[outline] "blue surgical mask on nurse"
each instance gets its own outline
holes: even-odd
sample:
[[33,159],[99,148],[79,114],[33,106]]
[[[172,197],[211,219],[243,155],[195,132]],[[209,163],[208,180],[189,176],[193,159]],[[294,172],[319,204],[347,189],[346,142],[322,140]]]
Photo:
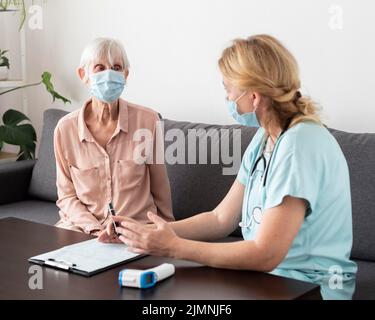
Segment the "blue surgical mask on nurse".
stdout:
[[247,92],[248,91],[244,91],[238,98],[234,100],[230,100],[226,99],[227,106],[230,113],[233,118],[240,124],[245,126],[254,127],[260,127],[260,124],[257,117],[256,113],[256,109],[257,107],[251,112],[240,114],[238,111],[238,107],[237,102],[244,97]]

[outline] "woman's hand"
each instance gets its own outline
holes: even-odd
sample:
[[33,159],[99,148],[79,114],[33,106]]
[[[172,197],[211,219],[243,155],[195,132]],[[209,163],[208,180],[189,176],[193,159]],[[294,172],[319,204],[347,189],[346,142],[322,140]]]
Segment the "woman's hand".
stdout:
[[93,230],[95,231],[91,231],[90,234],[91,236],[98,237],[102,232],[102,230]]
[[162,256],[172,257],[175,255],[174,251],[178,241],[180,239],[166,221],[151,212],[147,213],[149,219],[154,223],[152,224],[144,225],[130,218],[122,217],[113,217],[114,221],[119,223],[122,227],[117,227],[117,230],[120,235],[119,239],[128,246],[129,250],[135,253],[148,254]]
[[109,224],[108,222],[106,229],[103,230],[99,233],[98,238],[99,241],[105,243],[122,243],[122,241],[118,238],[114,232],[114,229],[113,224],[111,221]]

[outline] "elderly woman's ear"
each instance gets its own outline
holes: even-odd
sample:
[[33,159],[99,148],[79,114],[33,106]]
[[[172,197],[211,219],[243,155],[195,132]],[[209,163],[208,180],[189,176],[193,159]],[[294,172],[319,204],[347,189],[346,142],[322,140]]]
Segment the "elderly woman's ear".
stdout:
[[78,76],[82,82],[87,83],[88,79],[88,76],[85,80],[85,72],[84,68],[78,68],[77,71]]
[[126,81],[129,75],[129,69],[125,69],[124,73],[125,77]]

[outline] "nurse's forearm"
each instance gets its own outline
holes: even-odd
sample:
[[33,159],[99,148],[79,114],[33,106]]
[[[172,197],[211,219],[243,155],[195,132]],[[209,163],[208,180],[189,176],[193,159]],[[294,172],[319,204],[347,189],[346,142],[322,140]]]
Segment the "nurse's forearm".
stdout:
[[228,235],[228,231],[221,225],[216,215],[212,212],[207,212],[201,213],[186,219],[174,222],[170,222],[169,224],[173,229],[178,236],[182,238],[194,240],[207,241],[212,241],[224,238]]
[[268,272],[272,270],[276,267],[274,258],[259,248],[257,246],[255,241],[241,241],[226,243],[215,243],[201,242],[179,238],[174,245],[171,254],[173,258],[194,261],[207,266],[219,268],[245,270],[250,270]]

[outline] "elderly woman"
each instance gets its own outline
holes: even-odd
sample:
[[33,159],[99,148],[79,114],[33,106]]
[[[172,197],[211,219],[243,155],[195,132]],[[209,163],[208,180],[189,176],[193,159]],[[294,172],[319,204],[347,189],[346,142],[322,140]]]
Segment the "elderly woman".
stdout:
[[[168,221],[174,220],[172,212],[170,187],[164,163],[155,159],[156,149],[162,145],[156,142],[159,136],[157,123],[159,119],[158,113],[150,109],[124,101],[120,97],[124,89],[129,72],[129,65],[126,53],[121,43],[113,39],[99,38],[87,46],[82,55],[78,74],[83,83],[89,86],[92,97],[79,109],[63,117],[58,123],[54,133],[54,149],[56,158],[58,199],[56,203],[59,208],[60,221],[55,226],[98,236],[105,241],[107,233],[103,231],[108,223],[112,221],[108,207],[112,206],[117,215],[130,217],[140,222],[147,223],[147,212],[151,211]],[[146,148],[149,152],[139,152],[142,143],[135,134],[139,128],[151,133],[151,148]]]

